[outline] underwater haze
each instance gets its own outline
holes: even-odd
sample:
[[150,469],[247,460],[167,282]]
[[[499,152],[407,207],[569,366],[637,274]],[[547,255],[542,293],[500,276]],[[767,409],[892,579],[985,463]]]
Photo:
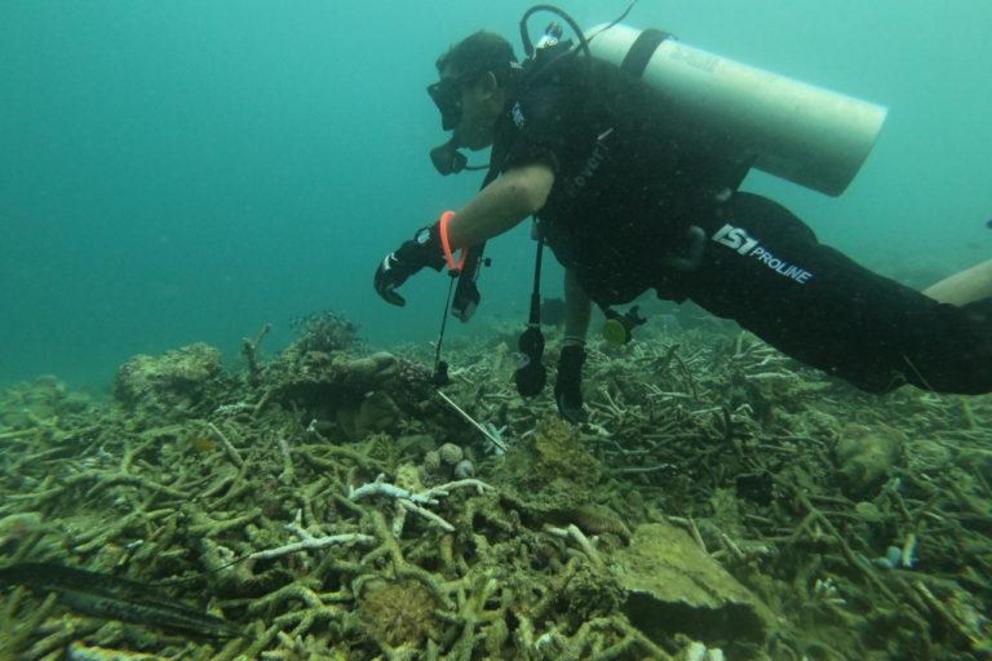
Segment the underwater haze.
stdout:
[[[421,276],[404,285],[405,309],[388,307],[372,292],[371,277],[380,258],[445,209],[461,207],[480,183],[478,173],[445,178],[434,172],[426,153],[446,138],[425,87],[435,79],[434,59],[451,44],[481,27],[498,31],[519,47],[516,22],[530,3],[422,0],[171,1],[91,2],[5,0],[0,8],[0,384],[50,373],[77,385],[105,386],[119,364],[136,353],[157,353],[197,341],[208,342],[236,361],[241,338],[273,323],[271,351],[291,339],[290,319],[330,308],[353,320],[372,344],[431,341],[439,323],[448,278]],[[873,152],[847,192],[835,199],[762,175],[751,175],[743,189],[768,193],[807,221],[824,240],[879,271],[919,287],[992,255],[990,166],[992,99],[992,3],[975,0],[895,0],[642,2],[625,23],[668,30],[688,44],[889,107],[889,117]],[[525,322],[533,252],[525,227],[490,244],[493,264],[480,281],[484,301],[473,323],[451,333],[482,333],[494,324]],[[624,11],[626,2],[563,2],[584,27],[608,21]],[[548,269],[545,293],[558,292],[560,271]]]

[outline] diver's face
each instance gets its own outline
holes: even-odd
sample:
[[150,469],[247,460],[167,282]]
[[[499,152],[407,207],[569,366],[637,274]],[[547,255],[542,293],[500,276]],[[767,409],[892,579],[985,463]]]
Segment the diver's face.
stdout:
[[504,93],[497,83],[493,73],[487,73],[476,81],[462,86],[460,92],[461,117],[454,129],[454,137],[458,145],[473,150],[480,150],[492,145],[495,124],[503,107]]

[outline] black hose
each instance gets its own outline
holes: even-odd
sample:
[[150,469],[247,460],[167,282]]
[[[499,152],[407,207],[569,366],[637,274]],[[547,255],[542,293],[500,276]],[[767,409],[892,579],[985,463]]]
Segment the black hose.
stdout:
[[540,4],[532,7],[525,12],[521,19],[519,24],[522,44],[527,57],[532,57],[534,53],[534,48],[528,30],[527,22],[532,15],[540,11],[546,11],[557,15],[569,25],[579,41],[580,48],[587,57],[592,57],[588,42],[583,32],[574,19],[564,11],[559,8],[552,5]]

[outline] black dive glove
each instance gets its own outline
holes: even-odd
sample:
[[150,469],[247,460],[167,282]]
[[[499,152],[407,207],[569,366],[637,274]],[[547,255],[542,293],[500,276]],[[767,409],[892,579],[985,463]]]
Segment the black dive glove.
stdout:
[[408,278],[427,266],[439,271],[445,264],[440,237],[439,224],[435,223],[416,232],[413,239],[406,241],[395,251],[387,255],[380,264],[375,274],[374,285],[376,292],[388,303],[399,306],[405,305],[405,299],[394,291],[405,282]]
[[581,386],[582,367],[586,357],[584,347],[576,345],[569,345],[562,348],[559,359],[556,382],[554,391],[556,403],[561,417],[570,423],[577,424],[585,421],[588,417],[583,405]]

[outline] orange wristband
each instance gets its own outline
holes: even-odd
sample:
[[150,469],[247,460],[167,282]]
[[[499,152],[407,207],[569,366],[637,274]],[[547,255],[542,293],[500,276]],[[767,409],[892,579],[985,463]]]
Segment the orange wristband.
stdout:
[[448,267],[450,270],[460,272],[466,261],[466,250],[462,249],[459,260],[456,264],[449,240],[448,227],[451,220],[455,216],[455,212],[449,210],[442,213],[439,223],[439,232],[441,243],[442,251]]

